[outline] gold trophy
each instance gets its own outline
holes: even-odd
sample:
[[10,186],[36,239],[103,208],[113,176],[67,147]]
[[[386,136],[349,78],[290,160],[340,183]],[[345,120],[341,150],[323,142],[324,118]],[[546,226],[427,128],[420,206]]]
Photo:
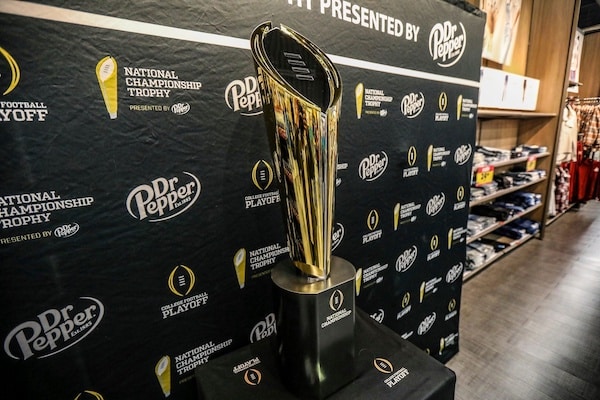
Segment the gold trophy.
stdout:
[[240,289],[244,288],[245,284],[246,260],[246,251],[244,248],[240,248],[236,253],[233,258],[233,262],[238,282]]
[[162,390],[165,397],[169,397],[171,392],[170,360],[169,356],[165,355],[158,361],[155,367],[155,373]]
[[362,114],[362,110],[364,98],[364,87],[363,83],[358,83],[355,88],[355,93],[356,109],[357,119],[361,119]]
[[360,291],[362,283],[362,268],[358,268],[356,272],[355,282],[356,286],[356,294],[357,296],[360,295]]
[[433,160],[433,145],[431,145],[428,147],[427,154],[427,170],[430,171],[431,171],[432,164]]
[[394,208],[394,231],[396,231],[398,227],[399,222],[400,210],[400,203],[396,203],[395,207]]
[[354,339],[356,271],[348,261],[331,255],[337,154],[338,121],[340,117],[342,85],[338,71],[323,51],[302,35],[285,26],[273,27],[270,22],[264,22],[253,31],[250,42],[261,94],[267,135],[282,199],[281,204],[291,256],[274,267],[271,273],[276,295],[278,356],[283,383],[293,392],[302,396],[322,398],[336,391],[353,379],[355,351]]
[[453,228],[450,228],[448,232],[448,241],[447,245],[448,249],[451,249],[453,242],[453,238],[454,232]]
[[97,63],[96,70],[96,75],[107,110],[111,119],[116,119],[117,117],[118,102],[117,79],[117,64],[116,59],[110,56],[106,56]]
[[462,111],[463,96],[461,95],[459,95],[457,99],[457,109],[456,114],[457,120],[460,120]]

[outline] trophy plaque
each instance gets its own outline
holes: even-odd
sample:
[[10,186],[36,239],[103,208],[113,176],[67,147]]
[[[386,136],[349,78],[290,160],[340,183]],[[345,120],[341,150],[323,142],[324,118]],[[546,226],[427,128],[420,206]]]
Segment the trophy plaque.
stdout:
[[277,312],[277,352],[282,380],[289,390],[303,397],[322,398],[335,392],[354,378],[355,339],[355,269],[348,261],[331,255],[337,157],[337,140],[342,88],[339,73],[324,52],[300,34],[285,26],[273,27],[269,21],[257,26],[251,36],[251,48],[262,98],[268,140],[278,179],[290,256],[273,268],[271,275],[275,288]]

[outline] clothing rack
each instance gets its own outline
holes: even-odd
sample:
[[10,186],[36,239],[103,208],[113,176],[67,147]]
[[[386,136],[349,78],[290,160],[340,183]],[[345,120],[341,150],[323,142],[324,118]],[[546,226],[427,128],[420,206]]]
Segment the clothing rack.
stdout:
[[566,99],[566,103],[571,104],[600,104],[600,97],[592,97],[580,98],[575,96],[571,96]]

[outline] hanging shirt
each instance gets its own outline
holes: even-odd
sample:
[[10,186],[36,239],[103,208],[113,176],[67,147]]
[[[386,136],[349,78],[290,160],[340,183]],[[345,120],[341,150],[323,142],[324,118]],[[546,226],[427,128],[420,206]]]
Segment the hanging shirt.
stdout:
[[600,133],[600,106],[596,105],[585,105],[579,107],[578,112],[579,131],[582,135],[582,140],[584,148],[584,153],[593,147],[600,144],[599,131]]
[[577,136],[578,132],[577,113],[569,104],[563,109],[562,122],[560,130],[558,148],[556,154],[556,162],[576,161],[577,157]]

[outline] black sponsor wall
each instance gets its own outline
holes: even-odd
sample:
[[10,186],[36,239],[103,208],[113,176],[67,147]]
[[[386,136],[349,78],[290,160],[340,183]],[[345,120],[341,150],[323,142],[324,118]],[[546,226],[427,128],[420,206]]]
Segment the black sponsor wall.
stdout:
[[2,266],[0,335],[3,341],[2,366],[11,372],[10,389],[24,398],[165,398],[194,399],[193,367],[274,332],[269,273],[276,261],[286,257],[287,248],[248,41],[252,29],[264,20],[287,24],[317,43],[339,67],[344,86],[340,139],[334,253],[351,261],[362,274],[357,305],[443,362],[458,351],[458,315],[465,247],[471,159],[474,142],[483,18],[438,0],[381,2],[295,1],[273,2],[169,2],[168,6],[154,2],[3,2],[0,6],[0,135],[0,251]]

